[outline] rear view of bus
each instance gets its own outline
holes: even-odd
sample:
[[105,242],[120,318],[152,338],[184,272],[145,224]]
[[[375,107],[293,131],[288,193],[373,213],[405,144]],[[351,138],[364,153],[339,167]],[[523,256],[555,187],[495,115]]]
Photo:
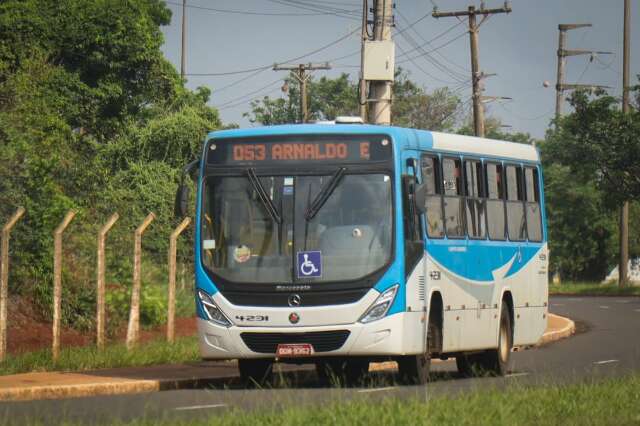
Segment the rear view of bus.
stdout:
[[205,143],[199,172],[196,217],[197,225],[195,251],[196,299],[201,356],[205,359],[238,359],[241,376],[245,380],[261,382],[269,377],[273,362],[315,363],[320,377],[335,375],[353,382],[367,372],[370,361],[393,359],[399,362],[401,374],[412,382],[423,383],[427,378],[430,356],[441,350],[443,328],[441,312],[439,324],[429,321],[425,243],[419,217],[425,210],[416,206],[420,162],[403,159],[410,134],[407,129],[356,125],[298,125],[212,132]]

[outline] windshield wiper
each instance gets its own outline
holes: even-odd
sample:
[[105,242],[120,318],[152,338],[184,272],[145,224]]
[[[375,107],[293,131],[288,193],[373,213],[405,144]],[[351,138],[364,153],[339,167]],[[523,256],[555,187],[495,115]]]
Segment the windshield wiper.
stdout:
[[272,201],[269,197],[264,188],[257,177],[253,168],[248,168],[246,171],[250,182],[257,193],[264,206],[272,219],[279,224],[283,223],[282,222],[282,218],[278,212]]
[[339,183],[347,168],[342,167],[337,170],[329,181],[321,190],[315,198],[305,213],[305,218],[307,222],[313,219],[331,195]]

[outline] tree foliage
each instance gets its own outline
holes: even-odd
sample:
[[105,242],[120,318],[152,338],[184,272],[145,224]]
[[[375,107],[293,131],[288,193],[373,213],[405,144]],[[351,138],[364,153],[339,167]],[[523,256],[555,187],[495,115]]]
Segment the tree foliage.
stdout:
[[79,323],[83,315],[94,311],[95,261],[95,238],[97,230],[110,214],[116,211],[122,216],[109,236],[114,251],[108,253],[111,274],[108,280],[126,289],[131,278],[132,231],[150,210],[158,216],[143,238],[145,252],[164,264],[170,230],[175,224],[170,210],[181,166],[198,155],[205,133],[221,126],[217,111],[207,106],[210,93],[207,89],[187,90],[172,65],[164,58],[160,48],[163,42],[160,26],[170,23],[171,13],[162,0],[8,0],[0,3],[0,164],[0,219],[4,221],[20,204],[28,210],[12,239],[12,289],[33,295],[47,314],[51,295],[53,231],[69,208],[79,212],[65,234],[65,321]]
[[[450,130],[456,122],[460,101],[448,88],[435,89],[431,94],[424,88],[411,81],[407,73],[400,69],[396,73],[393,91],[392,121],[394,125],[432,130]],[[339,116],[359,116],[358,93],[358,83],[351,81],[348,74],[344,73],[334,79],[322,77],[316,81],[311,77],[308,83],[309,113],[311,120],[332,120]],[[284,97],[273,99],[267,96],[251,103],[251,112],[243,114],[252,122],[267,125],[293,123],[298,122],[300,114],[299,95],[299,87],[295,80],[287,77],[286,84],[288,90]]]
[[[485,137],[489,139],[501,140],[527,144],[533,144],[535,140],[529,133],[519,132],[510,132],[502,130],[502,121],[495,117],[487,117],[485,120]],[[456,132],[460,134],[471,136],[475,135],[475,133],[472,118],[469,118],[464,126],[460,127]]]
[[593,98],[582,92],[577,92],[570,99],[575,111],[557,120],[555,128],[550,130],[541,146],[545,171],[545,185],[550,246],[552,267],[567,277],[577,279],[602,279],[615,263],[618,250],[618,211],[622,199],[631,201],[630,218],[630,253],[632,257],[640,255],[640,242],[638,236],[640,232],[638,196],[640,141],[637,137],[640,123],[638,111],[623,115],[617,106],[618,101],[602,92]]
[[569,166],[574,173],[594,178],[599,188],[606,194],[609,201],[615,204],[640,198],[640,122],[640,113],[632,109],[627,115],[618,108],[619,101],[613,97],[604,95],[591,98],[584,92],[575,92],[570,99],[574,112],[560,119],[557,124],[557,130],[550,132],[546,147],[550,155]]

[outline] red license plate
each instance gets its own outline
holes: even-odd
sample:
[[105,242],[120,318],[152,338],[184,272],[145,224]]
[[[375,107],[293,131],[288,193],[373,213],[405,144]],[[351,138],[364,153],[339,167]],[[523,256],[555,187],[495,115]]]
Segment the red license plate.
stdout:
[[276,355],[278,357],[300,357],[309,356],[313,355],[314,351],[312,344],[303,343],[298,344],[280,344],[277,346]]

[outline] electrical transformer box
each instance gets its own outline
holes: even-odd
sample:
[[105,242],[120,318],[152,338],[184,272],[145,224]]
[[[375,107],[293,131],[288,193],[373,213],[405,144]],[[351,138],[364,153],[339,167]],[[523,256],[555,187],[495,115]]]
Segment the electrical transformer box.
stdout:
[[395,46],[393,41],[389,40],[383,41],[369,41],[365,42],[364,55],[364,80],[394,81],[395,63]]

